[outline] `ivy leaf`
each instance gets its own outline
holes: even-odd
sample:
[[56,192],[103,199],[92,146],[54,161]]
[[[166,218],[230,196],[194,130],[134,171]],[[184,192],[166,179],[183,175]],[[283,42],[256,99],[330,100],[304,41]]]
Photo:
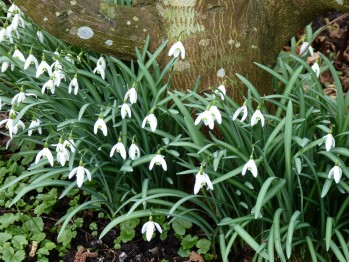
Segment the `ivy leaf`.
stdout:
[[6,228],[10,225],[14,223],[20,219],[19,215],[17,214],[10,213],[6,213],[1,216],[0,217],[0,230]]
[[4,249],[2,256],[3,261],[6,262],[20,262],[24,260],[25,258],[25,251],[23,250],[19,250],[15,252],[14,253],[14,249],[11,247],[7,247],[9,248]]
[[209,250],[211,245],[211,241],[210,241],[206,239],[200,239],[196,244],[196,246],[198,249],[197,253],[200,254],[206,254]]
[[198,239],[198,237],[197,236],[193,236],[193,237],[189,234],[187,235],[182,239],[181,244],[182,248],[186,249],[190,249],[197,243]]
[[192,227],[192,223],[189,221],[182,219],[176,219],[176,220],[172,222],[172,227],[176,234],[180,235],[181,236],[185,235],[186,229],[188,229]]
[[184,250],[181,246],[178,251],[178,255],[182,257],[188,257],[190,254],[190,250],[185,249]]
[[7,233],[0,232],[0,246],[3,246],[6,241],[12,238],[12,235]]
[[22,250],[23,248],[24,245],[25,247],[28,243],[27,238],[26,240],[26,236],[22,235],[18,235],[14,236],[11,240],[13,247],[18,250]]

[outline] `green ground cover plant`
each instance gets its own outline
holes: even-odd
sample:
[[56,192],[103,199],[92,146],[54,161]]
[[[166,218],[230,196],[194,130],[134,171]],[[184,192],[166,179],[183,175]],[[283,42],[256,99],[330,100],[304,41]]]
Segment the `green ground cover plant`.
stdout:
[[[132,239],[133,230],[140,230],[148,241],[172,227],[182,242],[180,253],[186,256],[191,249],[213,257],[218,253],[225,262],[231,253],[248,244],[255,252],[254,261],[274,261],[276,256],[282,261],[292,260],[300,257],[308,261],[348,261],[348,178],[349,138],[348,93],[344,94],[337,72],[327,57],[323,56],[311,67],[305,62],[307,57],[296,53],[297,42],[292,39],[292,52],[280,54],[275,70],[256,64],[273,75],[275,94],[265,96],[243,76],[225,76],[221,70],[222,83],[203,94],[198,93],[199,79],[188,92],[174,90],[171,86],[172,71],[175,63],[186,56],[181,39],[170,48],[170,61],[161,69],[157,60],[160,53],[167,52],[171,43],[163,42],[154,53],[147,51],[151,38],[146,39],[144,49],[136,50],[137,62],[128,62],[69,46],[40,30],[23,16],[19,10],[12,6],[4,18],[0,42],[1,81],[0,86],[1,112],[3,116],[1,134],[8,137],[7,147],[21,148],[25,144],[34,145],[19,152],[22,157],[30,156],[36,160],[26,162],[17,173],[12,173],[11,160],[0,168],[12,176],[1,183],[0,195],[16,186],[16,194],[6,206],[18,205],[29,192],[46,189],[44,198],[55,192],[60,200],[78,190],[88,198],[68,211],[56,224],[61,224],[58,239],[70,230],[72,219],[85,210],[102,211],[111,221],[98,237],[103,238],[109,231],[117,226],[129,228],[130,236],[122,236],[115,241],[116,246]],[[336,99],[325,95],[318,79],[319,72],[329,70],[336,81]],[[234,86],[244,102],[240,105],[226,94],[226,86]],[[205,234],[205,238],[186,234],[187,226],[197,225]],[[310,43],[314,34],[309,29],[306,40]],[[3,259],[7,256],[8,250],[0,252]],[[27,237],[23,245],[33,239]]]

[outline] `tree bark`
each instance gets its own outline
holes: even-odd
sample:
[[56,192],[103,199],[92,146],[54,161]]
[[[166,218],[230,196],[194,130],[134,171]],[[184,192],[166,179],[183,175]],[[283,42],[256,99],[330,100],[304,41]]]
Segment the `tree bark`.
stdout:
[[[281,0],[133,0],[133,6],[120,6],[99,0],[16,0],[15,2],[27,16],[31,18],[37,25],[56,37],[69,43],[102,53],[115,56],[121,59],[135,59],[135,48],[142,48],[147,34],[151,37],[151,51],[156,49],[163,40],[169,40],[169,47],[176,42],[180,34],[186,50],[186,59],[177,61],[174,69],[173,88],[185,90],[192,87],[197,76],[201,75],[201,90],[219,86],[224,79],[217,77],[216,71],[224,67],[227,76],[234,77],[235,73],[241,74],[250,80],[259,90],[262,95],[271,93],[271,82],[268,74],[255,66],[252,62],[257,62],[272,67],[280,50],[288,40],[320,14],[333,9],[348,11],[350,0]],[[235,92],[236,87],[231,86],[230,94],[240,101],[239,92]],[[162,54],[160,63],[165,64],[168,59],[167,54]]]

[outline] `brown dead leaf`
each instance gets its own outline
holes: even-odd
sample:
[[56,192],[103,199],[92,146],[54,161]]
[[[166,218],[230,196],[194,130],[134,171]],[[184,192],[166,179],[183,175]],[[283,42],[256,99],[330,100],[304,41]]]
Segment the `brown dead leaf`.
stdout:
[[205,262],[202,256],[194,251],[192,251],[189,257],[189,260],[185,261],[186,262]]
[[309,56],[307,59],[307,64],[312,64],[316,62],[316,60],[320,58],[320,56],[318,52],[314,52],[314,55],[313,56]]

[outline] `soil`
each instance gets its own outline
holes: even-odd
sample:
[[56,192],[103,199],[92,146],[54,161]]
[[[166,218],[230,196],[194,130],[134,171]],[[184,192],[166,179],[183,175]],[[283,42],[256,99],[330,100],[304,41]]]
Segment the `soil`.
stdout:
[[[144,240],[140,232],[136,236],[132,242],[121,245],[121,249],[118,250],[114,249],[114,241],[120,233],[116,230],[112,230],[101,240],[91,235],[89,227],[89,223],[94,222],[98,223],[99,233],[105,228],[109,221],[96,218],[94,212],[85,212],[81,214],[84,218],[84,226],[78,230],[77,236],[71,244],[71,249],[62,259],[68,262],[116,261],[125,262],[132,261],[139,262],[160,261],[163,259],[170,261],[204,261],[202,257],[194,252],[192,252],[190,258],[181,258],[178,254],[178,250],[180,246],[180,240],[175,237],[170,230],[168,237],[165,241],[161,241],[158,236],[149,242]],[[342,72],[340,76],[344,92],[347,92],[349,88],[349,45],[348,41],[349,37],[349,24],[348,17],[344,17],[338,20],[325,30],[321,32],[312,44],[315,50],[321,52],[333,60],[336,69]],[[323,85],[326,93],[333,96],[335,94],[334,81],[332,77],[327,71],[320,76],[320,80]],[[254,254],[250,248],[243,248],[242,250],[231,257],[230,261],[251,261]],[[318,19],[313,24],[314,30],[328,23],[342,14],[332,12]],[[49,235],[49,231],[60,217],[65,214],[57,212],[52,212],[49,217],[44,217],[46,233]],[[58,255],[57,250],[50,253],[49,261],[58,261],[61,259]],[[0,137],[1,147],[6,143],[5,137]],[[24,260],[27,262],[32,262],[36,261],[35,257]],[[56,241],[56,235],[52,235],[52,241]],[[220,257],[216,257],[215,261],[221,261]]]

